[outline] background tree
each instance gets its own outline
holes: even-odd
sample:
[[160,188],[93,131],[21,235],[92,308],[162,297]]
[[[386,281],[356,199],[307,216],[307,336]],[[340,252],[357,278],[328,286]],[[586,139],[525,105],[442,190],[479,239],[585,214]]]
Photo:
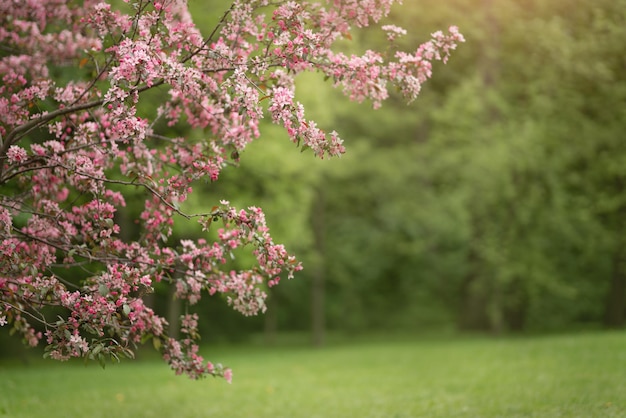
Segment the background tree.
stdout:
[[[439,328],[495,332],[556,329],[622,324],[624,313],[620,247],[622,194],[619,187],[623,175],[624,85],[623,70],[624,2],[588,2],[540,1],[494,0],[487,2],[461,0],[445,3],[427,2],[428,16],[411,7],[389,17],[392,23],[430,28],[452,20],[460,24],[469,43],[459,51],[450,67],[443,68],[410,108],[393,96],[378,113],[355,112],[349,105],[338,108],[334,120],[370,147],[354,165],[346,164],[328,182],[342,185],[327,193],[332,241],[328,245],[329,321],[330,327],[355,329],[420,330]],[[382,42],[372,30],[353,35],[353,43]],[[395,43],[411,42],[411,38],[399,38]]]

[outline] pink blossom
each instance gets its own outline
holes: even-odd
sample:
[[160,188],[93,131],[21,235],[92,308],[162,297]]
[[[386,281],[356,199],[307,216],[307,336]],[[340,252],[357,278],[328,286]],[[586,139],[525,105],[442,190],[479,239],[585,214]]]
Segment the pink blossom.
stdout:
[[384,25],[380,28],[386,32],[387,32],[387,39],[390,41],[394,41],[397,37],[402,36],[407,34],[407,31],[404,29],[394,25]]
[[232,382],[232,380],[233,374],[231,369],[226,369],[224,372],[224,378],[230,385]]
[[26,150],[16,145],[11,145],[13,146],[10,146],[6,154],[9,161],[9,162],[18,164],[23,162],[27,159],[27,155]]

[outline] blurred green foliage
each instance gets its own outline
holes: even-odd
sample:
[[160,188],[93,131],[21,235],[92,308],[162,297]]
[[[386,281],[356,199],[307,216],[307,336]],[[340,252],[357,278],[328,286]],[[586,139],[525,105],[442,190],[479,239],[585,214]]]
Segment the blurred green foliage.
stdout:
[[[299,78],[296,98],[304,103],[309,116],[328,129],[337,129],[346,142],[348,155],[333,161],[317,161],[308,153],[300,154],[275,125],[263,126],[262,137],[241,155],[240,167],[227,171],[217,183],[204,186],[193,206],[224,198],[243,206],[263,206],[277,242],[283,242],[305,262],[305,269],[296,280],[273,288],[269,319],[280,330],[310,329],[312,282],[323,271],[326,325],[331,329],[352,332],[376,329],[415,331],[448,328],[497,332],[623,325],[626,312],[626,227],[624,223],[626,167],[626,80],[623,47],[626,43],[626,1],[504,0],[453,0],[446,2],[424,0],[397,7],[387,21],[410,29],[409,35],[396,41],[400,49],[414,49],[433,31],[455,23],[467,37],[446,66],[437,64],[420,97],[409,106],[394,95],[376,112],[367,104],[352,104],[314,73]],[[352,40],[338,46],[349,52],[389,48],[381,30],[371,29],[352,32]],[[229,324],[234,335],[261,328],[262,319],[240,321],[221,307],[215,323]],[[198,16],[199,3],[190,2],[193,13]]]

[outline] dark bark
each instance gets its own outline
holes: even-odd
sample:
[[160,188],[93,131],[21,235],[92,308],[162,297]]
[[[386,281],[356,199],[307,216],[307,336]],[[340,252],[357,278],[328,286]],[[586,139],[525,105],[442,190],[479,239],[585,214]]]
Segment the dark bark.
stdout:
[[[606,299],[604,322],[607,327],[616,328],[622,328],[626,323],[626,205],[622,204],[616,212],[613,218],[609,223],[613,228],[616,238],[613,260],[613,268],[609,292]],[[614,193],[617,195],[623,195],[626,189],[624,179],[617,175],[613,182]]]
[[507,290],[506,297],[507,303],[504,309],[504,320],[508,331],[520,332],[524,330],[526,323],[529,299],[528,294],[524,286],[524,283],[522,278],[517,277],[512,281]]
[[475,245],[477,245],[477,239],[474,239],[470,246],[468,253],[468,267],[460,289],[460,306],[457,324],[458,328],[463,331],[489,331],[491,326],[487,310],[487,298],[485,292],[484,286],[481,287],[479,271],[479,257]]
[[622,328],[626,323],[626,260],[622,254],[621,247],[614,256],[613,267],[613,272],[606,304],[604,323],[607,327],[616,328]]
[[267,310],[264,316],[264,336],[266,344],[273,345],[275,342],[278,329],[278,314],[277,312],[278,306],[276,293],[270,289],[268,292],[267,306]]
[[317,190],[313,206],[312,223],[314,238],[314,246],[315,250],[318,255],[317,264],[312,278],[311,299],[312,341],[313,345],[318,347],[324,345],[325,333],[325,260],[324,253],[325,249],[324,234],[325,222],[324,218],[325,204],[325,198],[323,189],[320,186]]
[[167,319],[169,323],[168,336],[172,338],[178,339],[180,334],[180,325],[181,305],[181,301],[175,297],[176,287],[173,285],[168,287],[167,306]]

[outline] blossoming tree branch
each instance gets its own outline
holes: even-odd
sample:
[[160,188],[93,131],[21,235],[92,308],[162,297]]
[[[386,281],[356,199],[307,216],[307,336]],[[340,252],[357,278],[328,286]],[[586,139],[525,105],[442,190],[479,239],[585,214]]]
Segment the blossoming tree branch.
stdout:
[[[204,360],[198,353],[197,315],[187,314],[181,318],[181,339],[168,338],[166,320],[158,315],[141,298],[159,281],[175,286],[175,297],[195,305],[204,294],[223,293],[232,307],[247,316],[265,311],[265,289],[301,269],[301,265],[282,245],[274,243],[260,208],[236,209],[224,200],[210,204],[205,213],[189,214],[179,209],[198,179],[218,180],[221,170],[259,135],[259,122],[265,116],[285,128],[291,140],[321,158],[345,152],[337,132],[326,133],[305,117],[303,106],[294,99],[294,77],[302,71],[322,72],[353,101],[370,100],[376,108],[388,97],[388,87],[394,85],[411,101],[431,74],[432,60],[445,60],[463,38],[456,28],[432,34],[432,38],[411,52],[368,52],[356,57],[333,51],[334,42],[349,35],[351,28],[370,26],[388,14],[394,0],[328,0],[320,2],[269,0],[235,0],[211,32],[203,35],[194,25],[184,0],[136,0],[119,8],[95,0],[0,0],[0,324],[19,334],[27,345],[45,344],[46,356],[62,361],[77,356],[102,362],[110,357],[132,357],[137,347],[150,339],[174,371],[195,378],[210,375],[231,379],[231,370]],[[132,240],[122,238],[119,216],[129,197],[139,189],[147,196],[137,221],[141,232]],[[174,217],[198,224],[199,229],[216,231],[215,239],[172,241]],[[249,249],[256,258],[255,268],[228,272],[226,259],[235,248]],[[159,89],[166,95],[155,112],[141,112],[148,91]],[[177,126],[180,131],[201,130],[205,136],[200,141],[174,136]],[[382,27],[391,43],[406,31],[390,24]],[[74,278],[78,269],[86,278],[78,282]]]

